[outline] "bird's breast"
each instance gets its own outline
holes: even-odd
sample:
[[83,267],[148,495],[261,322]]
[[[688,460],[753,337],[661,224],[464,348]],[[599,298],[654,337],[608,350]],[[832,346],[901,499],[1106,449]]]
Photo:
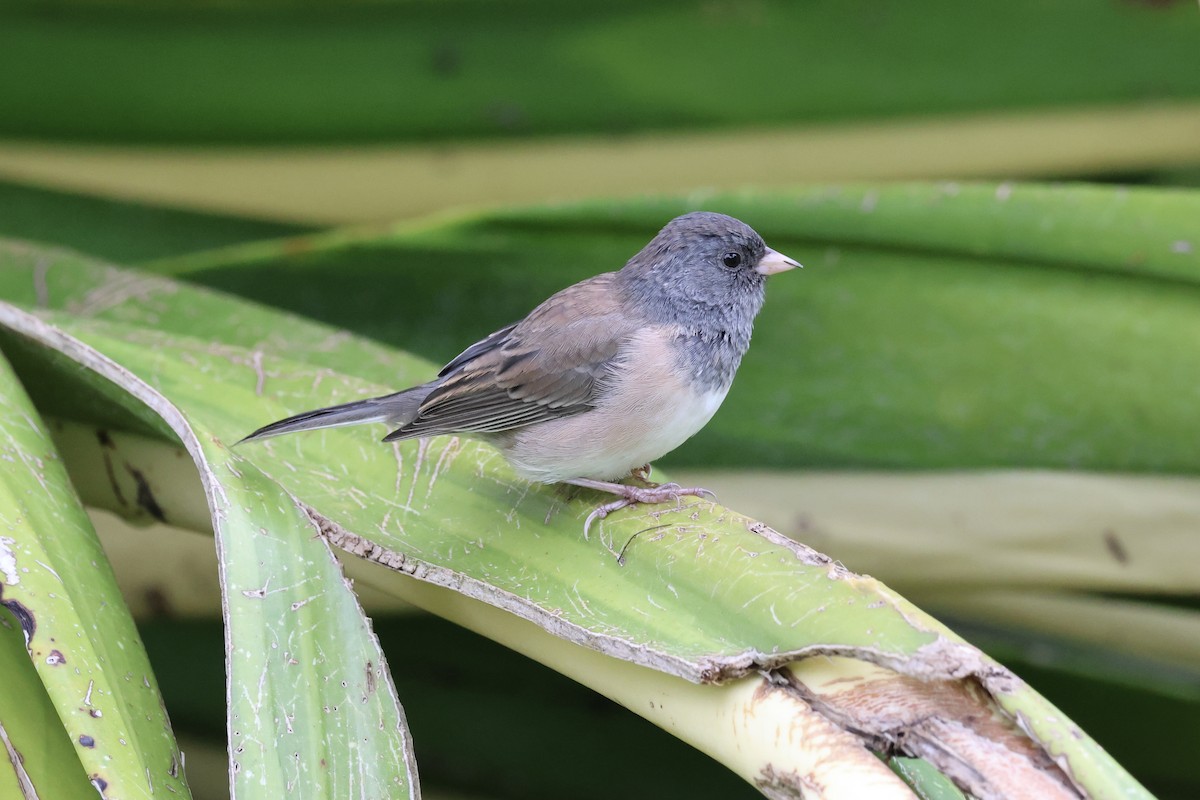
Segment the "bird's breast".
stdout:
[[724,328],[695,328],[675,327],[671,339],[671,349],[680,374],[700,392],[727,391],[749,344],[749,332]]

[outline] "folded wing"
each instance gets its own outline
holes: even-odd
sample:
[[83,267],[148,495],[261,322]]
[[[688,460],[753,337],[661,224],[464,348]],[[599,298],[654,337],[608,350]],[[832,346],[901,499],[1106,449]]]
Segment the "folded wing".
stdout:
[[435,388],[426,396],[413,419],[387,436],[386,441],[461,432],[494,433],[588,411],[603,391],[612,365],[623,344],[642,324],[619,304],[611,272],[577,284],[547,300],[519,323],[502,329],[469,347],[445,367]]

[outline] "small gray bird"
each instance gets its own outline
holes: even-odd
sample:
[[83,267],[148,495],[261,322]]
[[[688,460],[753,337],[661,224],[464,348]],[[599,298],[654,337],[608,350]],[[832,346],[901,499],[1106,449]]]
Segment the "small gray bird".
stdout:
[[383,441],[451,434],[475,435],[499,449],[521,478],[544,483],[566,483],[614,494],[620,499],[596,508],[585,525],[629,504],[661,502],[708,491],[671,484],[639,486],[613,482],[633,474],[645,479],[650,462],[680,446],[711,419],[726,395],[751,338],[753,320],[764,302],[765,277],[801,265],[770,248],[752,228],[727,215],[697,211],[672,220],[620,270],[588,278],[553,295],[521,320],[476,342],[447,364],[433,381],[392,394],[302,413],[260,428],[242,441],[301,431],[380,421],[396,427]]

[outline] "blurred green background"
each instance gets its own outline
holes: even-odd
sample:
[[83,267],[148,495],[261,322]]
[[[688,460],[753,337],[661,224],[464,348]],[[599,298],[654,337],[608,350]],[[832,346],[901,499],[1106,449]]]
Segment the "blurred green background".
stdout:
[[556,3],[551,0],[423,2],[182,2],[166,5],[130,2],[10,2],[0,13],[0,180],[213,211],[318,225],[423,216],[449,207],[754,186],[783,186],[815,180],[953,177],[1117,178],[1194,186],[1200,161],[1200,24],[1195,2],[1069,0],[974,6],[943,0],[921,2],[631,2]]
[[[130,265],[144,264],[383,339],[439,360],[498,320],[575,278],[566,251],[558,264],[475,263],[475,255],[372,246],[369,238],[388,224],[481,207],[652,195],[703,198],[725,190],[903,179],[1073,180],[1175,187],[1184,192],[1200,188],[1200,9],[1194,1],[1126,0],[965,4],[949,0],[816,2],[490,0],[319,2],[8,2],[0,16],[0,235],[64,245]],[[378,625],[385,644],[431,655],[416,662],[393,650],[392,669],[408,709],[426,790],[494,797],[600,797],[613,787],[581,788],[574,776],[618,761],[625,797],[754,795],[721,768],[549,671],[496,652],[496,647],[430,619],[397,616]],[[963,618],[953,621],[1072,715],[1161,797],[1196,797],[1200,773],[1189,754],[1199,742],[1200,665],[1165,667],[1129,653]],[[160,609],[145,613],[145,635],[175,722],[194,753],[219,752],[223,721],[218,609],[183,630]],[[499,727],[478,740],[508,745],[464,770],[448,715],[459,706]],[[259,261],[253,242],[353,225],[366,244],[306,256],[303,238]],[[445,289],[435,300],[385,287],[398,257],[429,272],[416,286]],[[503,694],[475,686],[458,664],[487,658],[505,671]],[[677,463],[733,468],[747,465],[710,440]],[[859,453],[831,465],[904,467],[902,454]],[[778,465],[804,463],[783,437],[761,460]],[[1195,614],[1200,574],[1194,590],[1152,602]],[[1168,462],[1171,471],[1188,474],[1191,431]],[[672,782],[663,783],[653,754],[670,750]],[[945,456],[908,467],[954,468],[954,447]],[[224,777],[218,775],[197,796],[221,796]],[[1031,466],[1070,467],[1069,459],[1049,456]],[[1155,469],[1151,455],[1131,468]]]

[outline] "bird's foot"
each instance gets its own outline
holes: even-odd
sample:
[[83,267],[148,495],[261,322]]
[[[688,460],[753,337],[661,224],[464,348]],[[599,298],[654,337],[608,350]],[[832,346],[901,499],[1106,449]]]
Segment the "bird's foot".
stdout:
[[677,504],[682,496],[709,497],[715,498],[714,493],[701,487],[682,487],[677,483],[655,484],[646,487],[580,478],[564,481],[571,484],[617,495],[618,499],[601,505],[594,509],[584,521],[584,538],[588,538],[591,525],[598,519],[603,519],[612,512],[638,504],[655,504],[674,500]]

